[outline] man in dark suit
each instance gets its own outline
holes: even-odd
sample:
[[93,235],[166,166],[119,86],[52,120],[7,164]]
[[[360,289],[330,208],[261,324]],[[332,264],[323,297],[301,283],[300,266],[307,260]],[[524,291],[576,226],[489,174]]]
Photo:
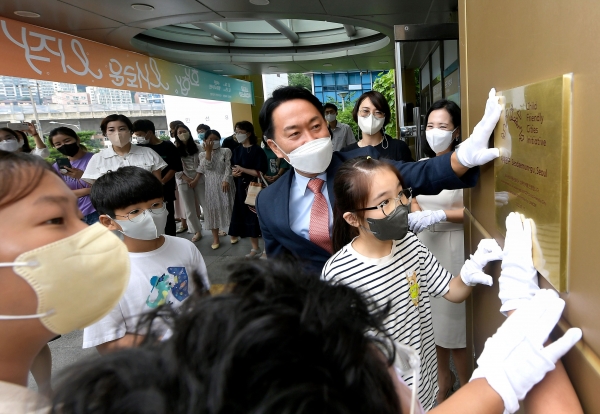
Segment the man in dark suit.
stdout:
[[[260,125],[269,146],[279,158],[285,158],[293,168],[273,184],[259,193],[256,205],[266,252],[269,259],[290,255],[305,262],[314,270],[320,271],[333,252],[322,240],[315,241],[313,227],[314,212],[310,213],[314,202],[327,203],[329,228],[330,237],[333,220],[332,208],[334,204],[333,185],[335,173],[345,160],[367,155],[377,159],[380,154],[370,146],[343,153],[331,151],[330,134],[320,101],[306,89],[294,87],[284,87],[274,91],[272,97],[265,102],[259,116]],[[501,108],[492,89],[486,108],[484,118],[476,127],[471,137],[462,144],[458,152],[448,154],[425,161],[410,163],[391,161],[400,171],[407,187],[411,187],[414,194],[434,195],[445,189],[456,189],[472,187],[476,184],[479,176],[478,166],[498,157],[498,149],[488,149],[489,137],[499,118]],[[321,191],[310,184],[313,179],[318,181]]]

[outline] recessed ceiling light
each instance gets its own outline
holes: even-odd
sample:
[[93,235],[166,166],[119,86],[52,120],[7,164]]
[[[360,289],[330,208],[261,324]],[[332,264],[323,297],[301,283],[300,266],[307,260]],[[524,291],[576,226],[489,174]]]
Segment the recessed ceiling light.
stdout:
[[212,71],[216,72],[221,72],[224,70],[220,69],[216,69]]
[[273,70],[275,70],[279,68],[276,66],[268,66],[268,69]]
[[322,65],[325,67],[330,67],[333,65],[330,63],[326,63]]
[[250,3],[255,5],[264,6],[269,4],[271,2],[268,0],[249,0]]
[[28,11],[15,11],[14,14],[23,17],[33,18],[37,18],[41,17],[41,15],[37,13]]
[[387,64],[390,62],[386,61],[379,61],[379,64]]
[[150,11],[154,10],[154,7],[150,5],[144,4],[132,4],[131,7],[136,10],[141,11]]

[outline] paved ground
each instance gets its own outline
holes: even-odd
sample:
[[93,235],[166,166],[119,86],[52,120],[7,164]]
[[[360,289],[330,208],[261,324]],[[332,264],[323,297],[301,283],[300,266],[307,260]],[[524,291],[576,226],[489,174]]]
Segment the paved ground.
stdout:
[[[215,250],[211,249],[212,239],[211,231],[203,231],[203,238],[199,241],[195,243],[204,257],[211,283],[216,288],[226,282],[227,269],[227,265],[237,260],[243,259],[246,254],[250,253],[251,246],[250,239],[241,239],[236,245],[231,245],[229,236],[221,237],[221,245],[219,249]],[[82,339],[83,331],[74,331],[51,343],[50,346],[52,352],[53,364],[53,378],[55,378],[60,371],[74,363],[84,358],[91,358],[99,356],[94,348],[90,349],[82,349]],[[37,386],[33,378],[30,373],[29,378],[29,387],[37,390]],[[191,239],[191,234],[184,233],[179,235]],[[260,244],[261,250],[264,249],[264,242],[260,240]]]

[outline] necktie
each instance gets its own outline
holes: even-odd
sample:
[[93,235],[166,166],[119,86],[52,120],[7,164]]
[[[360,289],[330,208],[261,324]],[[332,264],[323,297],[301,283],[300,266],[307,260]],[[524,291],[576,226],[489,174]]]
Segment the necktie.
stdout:
[[314,194],[314,200],[311,208],[309,230],[309,240],[321,247],[330,253],[332,253],[332,244],[329,233],[329,212],[327,202],[322,192],[322,189],[325,182],[324,180],[317,178],[313,178],[308,182],[308,187]]

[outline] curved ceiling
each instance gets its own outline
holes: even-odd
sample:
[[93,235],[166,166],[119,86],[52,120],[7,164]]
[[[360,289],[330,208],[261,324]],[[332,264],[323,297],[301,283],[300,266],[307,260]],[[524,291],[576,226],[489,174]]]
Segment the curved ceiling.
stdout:
[[[394,68],[393,25],[398,24],[436,23],[456,21],[457,0],[380,0],[373,2],[362,0],[271,0],[266,6],[256,5],[247,0],[143,0],[143,7],[135,6],[135,2],[124,0],[1,0],[0,5],[0,16],[41,26],[117,47],[192,66],[202,70],[219,72],[223,74],[242,75],[263,73],[356,70],[378,70]],[[422,61],[416,44],[405,44],[403,52],[403,66],[416,68]],[[40,18],[21,17],[13,13],[20,10],[31,11],[40,14]]]

